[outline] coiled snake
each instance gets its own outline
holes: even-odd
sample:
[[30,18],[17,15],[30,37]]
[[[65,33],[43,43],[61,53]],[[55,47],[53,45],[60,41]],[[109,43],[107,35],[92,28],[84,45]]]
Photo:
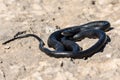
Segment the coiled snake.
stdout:
[[[15,37],[9,40],[4,42],[3,44],[6,44],[17,39],[21,38],[30,37],[30,36],[34,37],[40,42],[39,45],[39,49],[43,52],[52,57],[60,58],[61,57],[66,57],[77,58],[81,58],[88,57],[92,55],[102,48],[105,44],[107,41],[107,34],[106,36],[105,31],[107,31],[110,27],[110,23],[107,21],[92,21],[94,22],[89,22],[89,23],[78,26],[68,27],[70,28],[61,29],[52,33],[49,37],[47,42],[49,47],[51,47],[55,49],[56,50],[52,51],[49,49],[44,47],[45,44],[44,44],[43,40],[39,37],[33,34],[26,34],[22,35],[18,34],[14,36]],[[94,45],[87,49],[83,51],[82,50],[82,49],[74,42],[79,41],[85,38],[85,37],[92,38],[99,38],[99,39]]]

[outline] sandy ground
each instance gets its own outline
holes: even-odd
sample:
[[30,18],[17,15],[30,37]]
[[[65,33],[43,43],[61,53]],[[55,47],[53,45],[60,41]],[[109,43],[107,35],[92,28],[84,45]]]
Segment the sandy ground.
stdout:
[[[120,78],[120,23],[120,0],[0,0],[0,80],[119,80]],[[108,43],[104,49],[104,51],[94,55],[86,60],[82,59],[76,59],[73,61],[70,60],[70,58],[59,58],[59,59],[47,56],[47,55],[39,50],[39,43],[36,39],[32,38],[28,38],[17,40],[6,45],[2,45],[2,41],[3,42],[13,37],[17,32],[22,31],[27,31],[27,33],[31,33],[35,34],[39,36],[46,42],[49,35],[53,32],[58,28],[64,28],[70,26],[76,25],[80,25],[91,21],[95,21],[96,20],[105,20],[109,21],[114,29],[106,33],[111,38],[111,42]],[[86,39],[79,43],[81,47],[88,48],[88,46],[92,45],[96,40],[92,39]]]

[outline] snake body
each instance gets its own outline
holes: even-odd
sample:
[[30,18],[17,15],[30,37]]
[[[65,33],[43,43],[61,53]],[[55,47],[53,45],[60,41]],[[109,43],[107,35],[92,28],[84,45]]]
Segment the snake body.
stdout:
[[[49,36],[48,41],[48,46],[54,48],[55,50],[53,51],[43,46],[45,45],[42,39],[33,34],[28,34],[17,36],[12,39],[5,42],[2,44],[5,44],[16,39],[21,38],[29,37],[31,36],[37,38],[37,39],[40,43],[39,44],[39,49],[43,52],[52,57],[60,58],[61,57],[66,57],[79,58],[88,57],[92,55],[96,52],[102,47],[104,46],[107,40],[107,36],[104,31],[107,31],[110,26],[110,23],[107,21],[93,21],[95,22],[91,22],[83,25],[77,26],[75,26],[59,30],[54,32]],[[76,43],[68,38],[66,37],[74,37],[72,38],[76,41],[84,39],[85,37],[92,38],[99,38],[99,39],[94,45],[87,49],[83,51],[80,48]],[[66,51],[65,47],[71,50]]]
[[91,21],[93,22],[89,22],[85,24],[79,26],[75,26],[74,28],[69,29],[62,32],[62,35],[67,36],[72,36],[79,32],[80,32],[90,29],[96,29],[104,31],[104,32],[109,30],[110,26],[110,23],[107,21]]
[[97,51],[105,44],[107,40],[107,36],[106,35],[103,31],[99,30],[95,30],[91,29],[90,30],[86,30],[86,31],[82,33],[83,34],[77,37],[82,37],[80,36],[89,37],[91,38],[92,37],[97,37],[100,39],[96,42],[98,43],[96,43],[92,46],[86,50],[82,51],[78,51],[75,53],[74,53],[71,51],[60,51],[58,52],[49,50],[49,49],[44,47],[44,45],[40,44],[40,47],[39,47],[41,51],[42,51],[49,55],[49,56],[58,58],[61,57],[68,57],[77,58],[81,58],[88,57],[92,55]]
[[57,53],[58,52],[61,51],[59,52],[66,50],[64,49],[64,45],[70,44],[67,42],[67,43],[63,45],[60,41],[60,39],[64,36],[62,35],[67,36],[74,36],[72,35],[78,36],[74,34],[76,34],[80,32],[84,32],[86,30],[91,29],[95,29],[99,30],[106,31],[110,28],[110,23],[107,21],[92,21],[94,22],[90,22],[86,24],[78,26],[75,26],[63,29],[56,31],[51,34],[48,39],[48,43],[47,41],[49,47],[51,47],[55,49]]

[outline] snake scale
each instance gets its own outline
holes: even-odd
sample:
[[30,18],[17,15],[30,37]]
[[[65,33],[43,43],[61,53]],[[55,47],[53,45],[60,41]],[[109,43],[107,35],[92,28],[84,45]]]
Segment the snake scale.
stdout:
[[[107,36],[105,32],[106,30],[107,32],[110,28],[110,23],[107,21],[92,21],[94,22],[90,22],[79,26],[74,26],[58,30],[52,33],[49,37],[47,42],[49,47],[51,47],[55,49],[54,51],[53,49],[53,51],[43,46],[45,45],[43,40],[39,37],[33,34],[28,34],[20,35],[18,34],[13,38],[9,40],[4,42],[3,44],[6,44],[17,39],[22,38],[30,37],[30,36],[34,37],[40,42],[39,45],[39,49],[43,52],[52,57],[60,58],[63,57],[80,58],[88,57],[92,55],[102,48],[105,44],[107,41]],[[79,41],[85,38],[85,37],[92,38],[98,38],[99,40],[93,45],[89,48],[85,50],[82,51],[82,50],[77,43],[74,42]]]

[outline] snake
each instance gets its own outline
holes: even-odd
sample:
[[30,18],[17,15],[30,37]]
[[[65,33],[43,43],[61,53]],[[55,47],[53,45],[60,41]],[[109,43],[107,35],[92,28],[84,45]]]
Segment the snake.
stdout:
[[[84,37],[82,38],[87,37],[89,38],[96,37],[100,39],[93,45],[89,48],[83,51],[78,51],[75,53],[74,53],[71,51],[59,51],[55,52],[57,51],[52,51],[47,48],[44,47],[44,45],[40,44],[39,49],[40,47],[40,50],[44,52],[49,55],[49,56],[58,58],[63,57],[79,58],[84,58],[88,57],[92,55],[103,47],[101,46],[105,46],[103,45],[105,44],[107,40],[107,36],[104,31],[100,30],[89,29],[81,33],[79,33],[78,38],[80,37]],[[65,44],[69,44],[71,43],[67,43]]]
[[[19,36],[15,36],[14,38],[7,41],[2,44],[5,44],[9,43],[9,42],[17,39],[20,38],[30,37],[30,36],[34,37],[40,42],[39,45],[39,49],[43,52],[52,57],[60,58],[63,57],[80,58],[88,57],[92,55],[96,52],[104,45],[105,45],[105,44],[107,40],[107,34],[106,36],[105,31],[107,31],[110,26],[110,23],[107,21],[92,21],[94,22],[90,22],[86,24],[78,26],[73,26],[68,28],[62,29],[59,30],[52,33],[49,37],[47,42],[49,47],[51,47],[55,49],[54,51],[53,49],[53,51],[43,46],[45,45],[45,44],[43,40],[39,37],[33,34],[27,34]],[[80,48],[74,41],[68,39],[67,37],[73,37],[73,39],[77,41],[78,40],[80,39],[81,40],[85,38],[85,37],[92,38],[99,38],[99,39],[94,45],[87,49],[83,51]],[[66,51],[65,48],[70,49],[71,50]]]

